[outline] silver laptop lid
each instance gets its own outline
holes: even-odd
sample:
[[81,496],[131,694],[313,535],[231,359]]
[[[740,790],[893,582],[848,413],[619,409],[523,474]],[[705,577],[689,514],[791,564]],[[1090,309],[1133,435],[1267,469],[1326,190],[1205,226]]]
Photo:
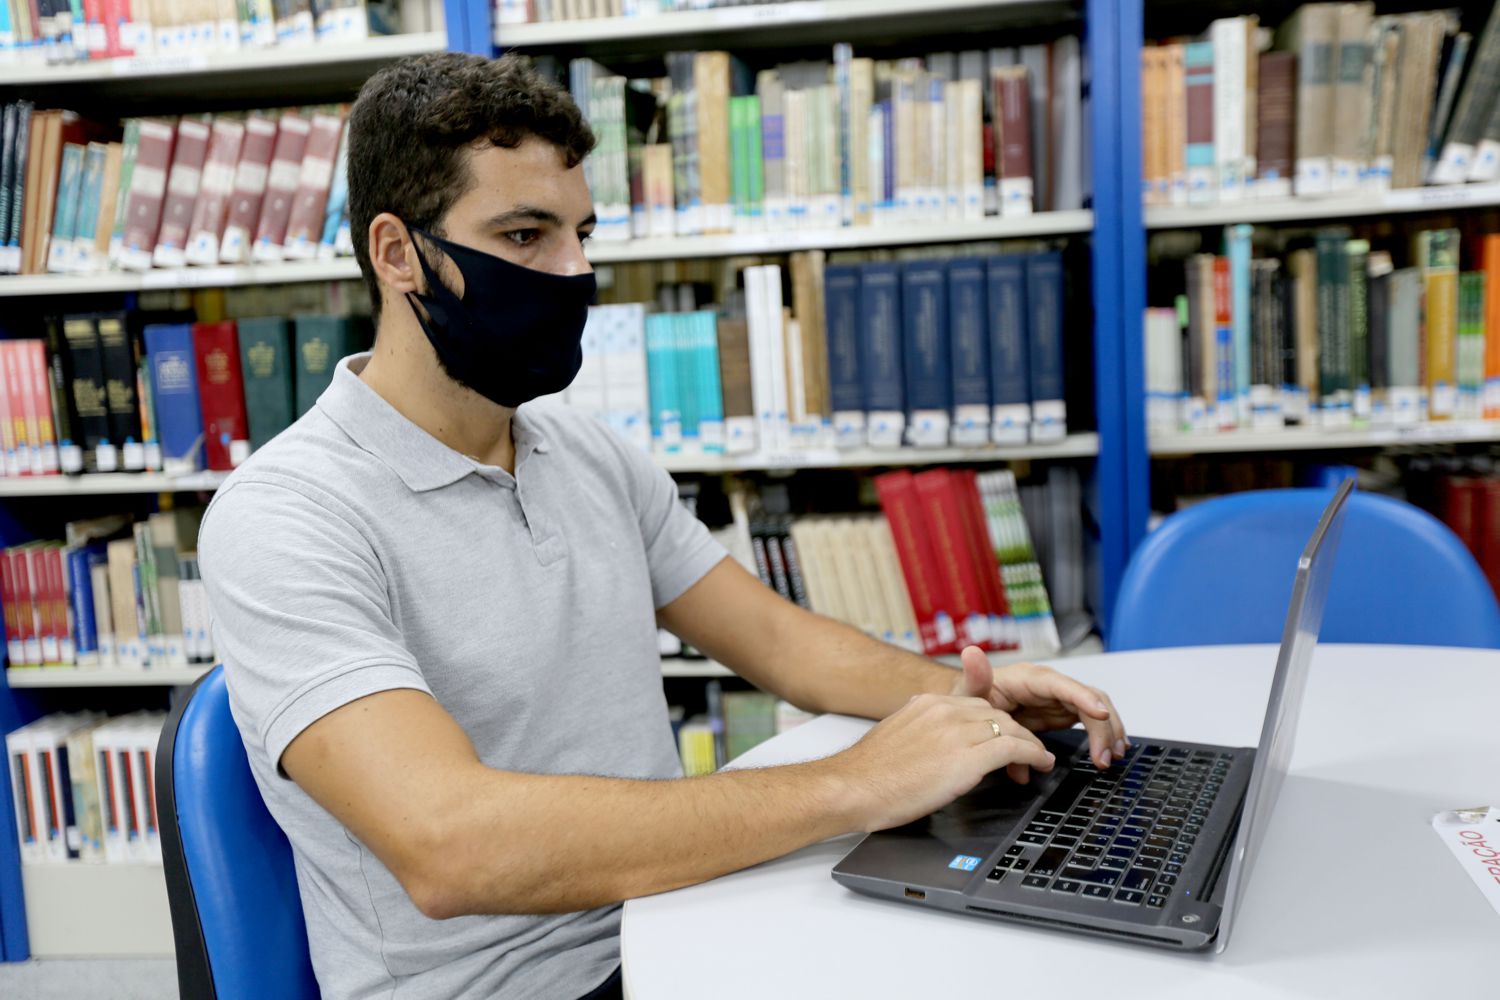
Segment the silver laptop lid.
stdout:
[[1294,750],[1296,728],[1311,658],[1320,628],[1348,499],[1355,486],[1352,478],[1337,489],[1300,557],[1259,744],[1246,793],[1227,878],[1227,888],[1216,944],[1216,952],[1225,950],[1236,908],[1252,868]]

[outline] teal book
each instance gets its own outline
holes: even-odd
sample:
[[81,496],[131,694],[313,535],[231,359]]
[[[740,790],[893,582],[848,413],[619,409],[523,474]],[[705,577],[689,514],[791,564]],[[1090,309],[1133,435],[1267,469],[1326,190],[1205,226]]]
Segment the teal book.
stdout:
[[47,249],[46,267],[49,272],[63,272],[68,270],[72,257],[74,233],[79,212],[80,190],[83,171],[84,146],[67,142],[63,147],[52,232]]
[[260,448],[292,423],[298,414],[294,387],[290,324],[281,316],[239,320],[238,329],[250,445],[253,451]]
[[699,375],[696,342],[696,330],[692,313],[673,313],[672,318],[672,346],[673,364],[676,374],[676,394],[683,447],[692,453],[701,447],[700,431],[700,414]]
[[717,454],[724,452],[724,420],[718,344],[717,315],[714,311],[702,310],[688,315],[693,330],[692,353],[695,360],[696,373],[695,384],[700,445],[705,452]]
[[338,363],[342,358],[366,349],[369,342],[368,325],[362,318],[315,314],[294,317],[294,393],[297,418],[308,412],[331,382]]
[[674,329],[673,314],[659,313],[646,316],[646,342],[652,442],[653,450],[665,452],[681,449],[681,416],[676,393],[677,378],[673,345]]
[[1250,418],[1251,326],[1250,294],[1251,286],[1251,235],[1254,228],[1246,223],[1226,227],[1225,237],[1226,251],[1229,260],[1231,292],[1231,331],[1234,365],[1235,406],[1239,423],[1248,425]]
[[348,193],[347,172],[347,152],[349,125],[345,120],[326,208],[324,221],[317,254],[321,258],[330,258],[338,255],[337,240],[340,226],[346,218]]
[[108,152],[108,147],[105,143],[90,142],[87,147],[84,155],[77,215],[74,231],[74,237],[69,269],[79,271],[92,270],[91,266]]

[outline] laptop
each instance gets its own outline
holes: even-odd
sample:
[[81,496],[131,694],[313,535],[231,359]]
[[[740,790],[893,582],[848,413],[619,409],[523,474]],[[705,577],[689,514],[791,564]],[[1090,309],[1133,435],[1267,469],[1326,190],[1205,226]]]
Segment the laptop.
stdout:
[[1289,763],[1307,672],[1321,622],[1344,515],[1354,483],[1349,479],[1335,493],[1301,555],[1258,747],[1236,748],[1130,736],[1133,744],[1125,758],[1102,772],[1089,759],[1086,735],[1080,728],[1040,736],[1059,761],[1053,772],[1021,787],[996,771],[971,792],[921,821],[867,836],[833,868],[833,879],[860,893],[926,907],[1183,950],[1223,949]]

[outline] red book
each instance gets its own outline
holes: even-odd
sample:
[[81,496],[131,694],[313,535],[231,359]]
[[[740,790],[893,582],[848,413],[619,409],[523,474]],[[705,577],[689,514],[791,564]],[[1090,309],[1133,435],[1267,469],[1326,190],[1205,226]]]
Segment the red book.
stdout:
[[946,575],[951,601],[949,609],[955,624],[959,649],[972,644],[985,646],[989,638],[989,612],[974,563],[962,505],[953,484],[953,475],[948,469],[933,469],[914,475],[914,481],[939,571]]
[[1443,519],[1469,550],[1477,559],[1481,557],[1479,527],[1479,501],[1482,488],[1479,481],[1470,477],[1448,476],[1442,480],[1442,503]]
[[235,264],[246,262],[264,198],[277,134],[276,120],[259,113],[253,113],[245,120],[245,132],[239,154],[219,255],[220,263]]
[[205,456],[209,470],[230,470],[249,456],[249,444],[243,382],[235,323],[226,321],[215,323],[197,323],[193,328],[201,411],[205,435]]
[[267,179],[266,191],[255,233],[252,256],[255,261],[276,262],[283,258],[282,250],[292,206],[301,178],[301,166],[310,131],[310,122],[294,109],[282,113]]
[[906,580],[925,654],[957,653],[957,635],[949,608],[946,580],[937,570],[937,565],[925,527],[913,475],[906,470],[876,476],[875,483],[881,506],[890,525],[903,574]]
[[1027,67],[1021,66],[998,67],[991,72],[994,91],[994,116],[997,123],[996,154],[1000,200],[1000,214],[1005,215],[1028,215],[1032,213],[1034,201],[1034,179],[1031,142],[1030,99]]
[[196,200],[199,195],[211,132],[209,116],[185,117],[179,121],[171,167],[168,177],[161,219],[152,262],[159,267],[181,267],[186,264],[185,251]]
[[61,546],[49,546],[38,551],[38,559],[45,584],[44,595],[47,611],[45,618],[48,628],[44,641],[44,659],[50,663],[68,662],[70,657],[64,657],[64,650],[71,645],[68,633],[66,595],[62,572]]
[[8,470],[15,474],[32,475],[32,451],[34,439],[30,432],[34,427],[34,407],[30,400],[32,395],[29,380],[25,378],[22,360],[22,349],[18,341],[0,342],[0,367],[3,367],[15,444],[13,461],[7,456]]
[[8,549],[0,551],[0,602],[3,606],[4,624],[6,635],[6,650],[9,661],[14,664],[24,663],[24,651],[18,606],[18,594],[13,566],[13,552]]
[[60,658],[63,663],[72,664],[76,662],[76,654],[70,593],[64,549],[61,545],[55,545],[50,549],[51,569],[55,607],[54,617],[59,629],[59,644],[61,652]]
[[126,269],[145,270],[151,267],[159,229],[176,131],[173,121],[160,119],[141,119],[137,158],[126,199],[126,215],[123,240],[119,262]]
[[28,549],[13,552],[13,569],[16,591],[19,631],[23,646],[23,663],[38,664],[42,662],[39,632],[39,617],[35,597],[34,579]]
[[188,264],[213,265],[219,261],[220,247],[230,200],[234,192],[235,173],[246,131],[245,122],[221,117],[214,121],[204,164],[201,182],[190,225],[185,259]]
[[1482,483],[1482,527],[1480,563],[1496,594],[1500,599],[1500,479],[1484,479]]
[[56,474],[60,472],[52,403],[50,370],[48,366],[45,342],[34,339],[24,341],[24,375],[29,378],[31,385],[31,396],[36,408],[39,467],[35,470],[42,474]]
[[288,259],[310,259],[316,256],[324,222],[324,212],[333,178],[339,143],[343,130],[343,109],[336,109],[333,113],[319,112],[313,115],[302,161],[298,184],[290,212],[283,244],[283,254]]
[[987,606],[993,617],[991,624],[992,649],[1015,649],[1015,644],[1004,628],[1004,623],[1011,617],[999,568],[999,562],[991,540],[977,484],[977,474],[972,470],[955,471],[955,483],[964,506],[971,545]]

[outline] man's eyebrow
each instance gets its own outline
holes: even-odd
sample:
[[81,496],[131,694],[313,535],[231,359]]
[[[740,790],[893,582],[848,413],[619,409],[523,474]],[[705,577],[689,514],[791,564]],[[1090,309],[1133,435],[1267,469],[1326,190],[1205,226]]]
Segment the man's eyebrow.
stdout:
[[[543,223],[561,227],[566,224],[557,213],[545,208],[523,205],[500,213],[490,218],[488,224],[490,228],[502,228],[525,222]],[[595,225],[597,216],[591,212],[588,217],[578,224],[578,228]]]

